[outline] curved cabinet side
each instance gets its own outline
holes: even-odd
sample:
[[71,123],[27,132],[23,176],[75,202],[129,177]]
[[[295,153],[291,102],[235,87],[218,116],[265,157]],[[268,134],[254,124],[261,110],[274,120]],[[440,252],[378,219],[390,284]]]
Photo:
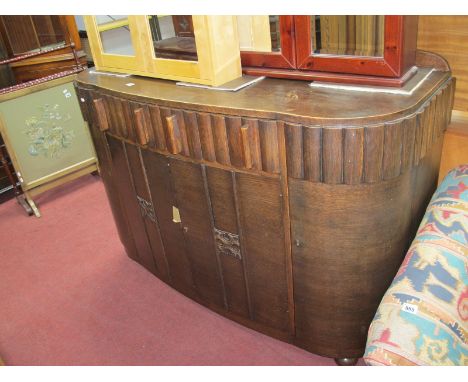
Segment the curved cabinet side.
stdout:
[[[351,358],[363,356],[368,327],[380,301],[399,267],[436,185],[444,131],[448,123],[454,84],[449,80],[414,114],[396,121],[372,126],[324,128],[287,125],[288,176],[291,228],[296,334],[295,343],[314,353],[336,358]],[[321,169],[313,171],[321,176],[306,177],[311,163],[309,155],[297,156],[312,151],[319,154]]]
[[133,238],[130,232],[128,222],[123,210],[119,194],[116,191],[112,174],[112,159],[110,153],[109,148],[105,134],[100,129],[98,119],[93,103],[94,99],[98,99],[95,93],[90,92],[89,90],[77,87],[77,94],[84,118],[88,125],[95,149],[98,161],[100,175],[103,181],[120,240],[124,246],[129,257],[137,259],[138,255]]
[[373,184],[345,185],[332,185],[291,179],[289,185],[291,220],[295,312],[296,320],[296,343],[312,352],[334,358],[359,357],[363,354],[368,326],[385,291],[401,263],[410,233],[411,209],[411,177],[409,172],[398,178]]

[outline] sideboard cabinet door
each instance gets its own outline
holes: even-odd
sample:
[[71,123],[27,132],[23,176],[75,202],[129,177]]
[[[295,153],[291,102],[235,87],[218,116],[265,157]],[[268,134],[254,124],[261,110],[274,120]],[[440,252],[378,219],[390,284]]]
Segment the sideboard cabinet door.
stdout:
[[[279,176],[251,174],[191,162],[142,149],[142,157],[156,214],[160,228],[173,285],[183,292],[190,289],[197,301],[240,320],[248,319],[265,331],[284,337],[289,336],[292,324],[290,320],[286,269],[286,252],[283,222],[283,199]],[[174,209],[178,212],[179,221],[175,220]]]
[[215,249],[213,229],[211,221],[211,213],[207,197],[204,167],[184,160],[170,159],[169,163],[178,209],[186,246],[186,252],[190,262],[195,290],[198,297],[202,302],[219,307],[225,307],[224,291],[218,258]]
[[290,179],[289,189],[290,195],[294,290],[296,326],[296,340],[299,345],[313,352],[338,358],[347,357],[361,357],[365,346],[367,329],[374,315],[381,298],[399,267],[407,247],[411,217],[411,177],[408,173],[384,182],[361,185],[332,185],[295,179]]
[[265,326],[276,329],[283,333],[289,332],[291,325],[289,312],[287,274],[287,252],[285,242],[283,221],[284,201],[281,191],[280,177],[269,177],[243,173],[237,173],[236,178],[236,191],[239,202],[240,224],[242,232],[242,243],[246,257],[247,275],[253,320]]
[[136,192],[134,187],[131,173],[130,173],[127,161],[124,143],[118,139],[111,136],[107,136],[112,160],[112,170],[115,183],[116,189],[121,199],[122,204],[129,223],[130,230],[134,239],[137,250],[138,258],[136,260],[151,272],[158,275],[158,273],[146,231],[145,220],[149,219],[148,214],[144,214],[140,209],[142,204],[138,202],[140,197]]
[[174,219],[174,210],[178,205],[174,192],[169,163],[169,159],[164,155],[145,149],[141,150],[143,162],[147,177],[149,190],[157,219],[164,249],[164,255],[166,259],[171,285],[182,293],[190,296],[194,295],[195,286],[193,281],[192,270],[190,262],[186,252],[186,246],[182,227],[181,223]]
[[[90,124],[100,162],[103,177],[122,240],[130,257],[179,291],[205,305],[242,322],[249,322],[253,327],[281,338],[293,338],[291,287],[288,283],[287,266],[289,251],[285,238],[285,204],[279,172],[277,126],[275,121],[261,121],[248,127],[258,132],[257,147],[251,153],[252,163],[247,166],[248,170],[242,169],[245,159],[239,150],[240,119],[231,118],[225,126],[223,116],[206,114],[213,125],[207,125],[213,134],[212,148],[216,161],[199,163],[193,145],[178,154],[168,155],[164,137],[168,130],[166,125],[163,136],[157,128],[165,125],[145,112],[158,110],[156,105],[130,104],[128,112],[125,108],[128,101],[95,92],[80,91],[80,94],[90,98],[83,111]],[[193,118],[185,118],[182,130],[190,133],[201,128]],[[206,147],[200,143],[200,152],[207,155]],[[183,158],[193,151],[195,158]],[[183,111],[173,109],[174,116]],[[225,134],[217,134],[225,128]],[[238,168],[230,165],[231,160]]]
[[101,130],[96,108],[93,102],[98,96],[85,89],[77,88],[77,93],[84,118],[88,125],[94,145],[99,164],[100,174],[103,181],[110,205],[116,224],[120,239],[126,250],[129,257],[137,259],[137,250],[130,229],[128,220],[124,211],[121,199],[115,185],[115,180],[112,175],[112,159],[110,154],[110,150],[105,133]]
[[270,330],[283,337],[290,329],[287,280],[286,273],[286,258],[284,232],[282,216],[283,206],[279,177],[254,174],[227,170],[206,166],[209,199],[213,215],[216,247],[220,262],[228,311],[242,317],[249,318],[264,329]]

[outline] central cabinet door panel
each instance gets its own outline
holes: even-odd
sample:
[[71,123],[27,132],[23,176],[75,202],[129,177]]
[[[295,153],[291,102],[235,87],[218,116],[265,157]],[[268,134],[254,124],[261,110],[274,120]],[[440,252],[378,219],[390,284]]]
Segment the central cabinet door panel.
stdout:
[[237,209],[234,191],[235,172],[211,167],[206,167],[208,188],[213,214],[214,227],[218,235],[217,249],[221,266],[227,305],[227,309],[231,312],[244,317],[250,317],[250,310],[248,296],[247,292],[248,288],[247,281],[245,277],[245,260],[246,256],[245,251],[241,248]]
[[186,252],[191,265],[193,280],[196,292],[201,301],[220,307],[225,307],[224,289],[221,276],[219,262],[215,251],[214,238],[214,231],[212,225],[211,215],[206,192],[204,170],[201,165],[176,159],[169,159],[170,168],[181,221],[183,228],[186,246]]
[[172,286],[181,292],[190,295],[194,295],[194,285],[192,276],[192,272],[189,260],[186,254],[185,242],[182,225],[173,221],[173,207],[177,205],[171,181],[169,162],[166,156],[147,150],[142,150],[141,153],[148,180],[149,188],[152,197],[154,209],[158,220],[161,235],[165,251]]
[[138,253],[138,257],[137,261],[154,274],[158,274],[153,257],[151,247],[147,236],[144,218],[142,215],[135,190],[133,186],[132,178],[128,167],[124,143],[113,137],[108,135],[108,142],[112,160],[112,166],[113,178],[116,180],[114,184],[120,197],[122,205],[125,211]]
[[236,192],[238,198],[243,251],[246,255],[246,265],[250,299],[252,308],[252,319],[264,325],[285,332],[290,331],[287,277],[286,272],[286,249],[284,236],[283,215],[283,201],[279,177],[271,177],[242,173],[236,173]]

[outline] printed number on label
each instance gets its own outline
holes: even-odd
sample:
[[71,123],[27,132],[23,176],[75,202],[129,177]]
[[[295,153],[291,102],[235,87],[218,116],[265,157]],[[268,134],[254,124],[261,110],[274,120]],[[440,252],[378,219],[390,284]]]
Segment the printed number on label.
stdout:
[[409,313],[413,314],[417,314],[418,312],[418,306],[412,304],[404,303],[402,307],[402,310]]

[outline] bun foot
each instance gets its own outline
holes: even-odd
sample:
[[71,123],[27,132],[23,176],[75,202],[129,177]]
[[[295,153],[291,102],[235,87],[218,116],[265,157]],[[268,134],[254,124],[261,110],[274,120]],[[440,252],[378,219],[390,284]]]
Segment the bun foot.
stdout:
[[340,366],[353,366],[357,364],[358,360],[358,358],[335,358],[335,363]]

